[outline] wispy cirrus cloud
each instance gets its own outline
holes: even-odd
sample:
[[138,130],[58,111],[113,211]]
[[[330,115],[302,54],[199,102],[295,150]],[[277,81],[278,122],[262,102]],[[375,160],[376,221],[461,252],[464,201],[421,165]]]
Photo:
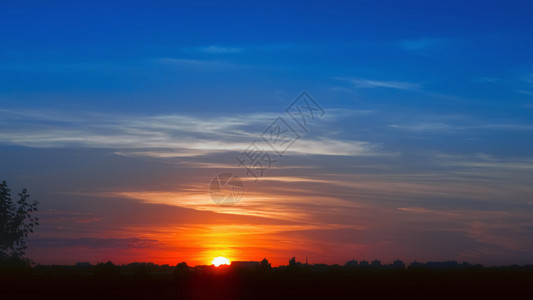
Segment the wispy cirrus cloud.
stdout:
[[533,170],[533,159],[529,158],[511,157],[498,157],[483,153],[479,153],[470,156],[462,155],[464,156],[438,155],[439,160],[442,164],[467,167],[471,169],[484,169],[505,170],[526,171]]
[[351,83],[354,88],[383,88],[403,90],[412,91],[417,91],[421,89],[422,85],[418,83],[409,82],[403,81],[389,81],[377,80],[360,78],[346,77],[341,78],[334,78],[341,80]]
[[98,222],[103,220],[103,218],[97,217],[91,213],[87,213],[67,211],[49,210],[44,211],[40,211],[36,212],[36,216],[37,215],[41,221],[50,222],[60,222],[64,224],[64,222],[76,223],[80,223],[84,224]]
[[530,96],[533,96],[533,90],[529,91],[530,90],[518,90],[515,92],[522,94]]
[[[219,152],[242,152],[255,140],[260,140],[260,136],[264,129],[276,118],[278,114],[266,113],[200,118],[189,115],[119,116],[102,114],[82,114],[75,118],[70,114],[62,115],[54,112],[14,111],[0,109],[1,123],[4,129],[0,134],[0,143],[39,148],[81,147],[115,149],[118,155],[158,157],[162,158],[199,156]],[[378,145],[363,141],[337,139],[324,136],[316,136],[297,141],[288,151],[294,154],[329,155],[371,155],[380,153]],[[39,126],[35,125],[35,120],[39,121]]]
[[200,46],[186,47],[182,47],[181,50],[185,53],[190,53],[211,54],[230,54],[243,52],[245,49],[241,47],[231,46],[213,45],[210,45],[206,46]]
[[521,89],[517,89],[515,92],[525,95],[529,96],[533,96],[533,73],[529,73],[519,77],[522,83],[525,83],[525,87],[524,85]]
[[477,77],[472,79],[473,82],[482,83],[494,83],[501,82],[502,80],[501,78],[487,77]]
[[213,46],[203,47],[198,47],[197,50],[201,52],[213,54],[219,54],[234,53],[238,53],[243,51],[245,49],[238,47],[227,47],[212,45]]
[[479,130],[521,130],[519,131],[528,130],[526,131],[533,130],[533,124],[522,124],[504,123],[482,124],[454,124],[439,122],[419,122],[421,123],[403,124],[393,124],[389,125],[389,127],[402,130],[413,131],[456,131]]
[[422,132],[429,132],[433,131],[446,132],[466,132],[470,133],[481,130],[490,131],[526,131],[533,130],[533,122],[530,122],[526,119],[519,120],[507,118],[503,119],[493,119],[489,120],[470,115],[456,114],[432,114],[430,115],[421,115],[408,122],[400,122],[389,124],[390,128],[407,131]]
[[438,131],[449,130],[453,127],[451,125],[444,123],[438,123],[430,122],[432,123],[428,123],[406,124],[393,124],[389,125],[389,127],[397,129],[407,130],[414,131]]
[[147,248],[155,247],[158,243],[158,240],[139,238],[33,238],[30,242],[32,246],[39,247],[86,247],[90,249],[102,248],[117,249]]
[[533,85],[533,73],[528,73],[530,74],[526,74],[521,77],[522,80],[528,83]]
[[223,60],[205,59],[182,58],[166,57],[154,59],[156,61],[154,62],[170,66],[174,66],[179,67],[197,69],[221,69],[234,68],[240,66],[240,65],[236,63]]

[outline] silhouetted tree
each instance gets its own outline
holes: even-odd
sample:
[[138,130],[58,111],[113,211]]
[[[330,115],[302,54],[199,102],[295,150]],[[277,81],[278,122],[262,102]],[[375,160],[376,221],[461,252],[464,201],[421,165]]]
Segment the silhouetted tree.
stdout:
[[260,263],[260,269],[263,271],[270,272],[272,269],[271,264],[265,257]]
[[35,226],[39,225],[37,217],[32,216],[32,213],[37,212],[38,201],[29,202],[30,196],[25,188],[18,195],[18,199],[15,203],[11,197],[11,192],[5,180],[0,183],[0,265],[12,264],[21,265],[28,265],[31,261],[24,257],[26,248],[25,240],[31,232],[32,233]]
[[177,264],[175,270],[174,269],[174,274],[178,277],[182,277],[187,275],[190,271],[190,267],[188,266],[186,262],[182,262]]
[[299,269],[301,264],[300,262],[296,262],[296,258],[294,257],[293,257],[289,260],[289,264],[287,268],[290,270],[295,270]]
[[145,263],[141,263],[136,266],[135,273],[134,273],[136,278],[141,279],[145,279],[149,277],[149,274],[148,269]]

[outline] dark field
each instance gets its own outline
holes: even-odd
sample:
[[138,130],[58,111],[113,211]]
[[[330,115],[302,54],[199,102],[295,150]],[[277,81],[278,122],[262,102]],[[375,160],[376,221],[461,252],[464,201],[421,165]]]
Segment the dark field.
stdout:
[[449,299],[449,296],[464,298],[495,295],[499,297],[527,299],[533,295],[533,270],[532,266],[522,267],[439,269],[408,268],[401,270],[368,269],[364,270],[330,266],[326,269],[309,266],[292,270],[284,267],[267,270],[240,270],[229,267],[215,269],[211,267],[193,268],[176,272],[174,266],[157,270],[141,267],[132,272],[118,267],[89,272],[66,266],[36,267],[30,274],[21,274],[5,275],[0,284],[0,294],[2,299],[339,299],[353,299],[365,295],[405,295],[435,298],[441,296]]

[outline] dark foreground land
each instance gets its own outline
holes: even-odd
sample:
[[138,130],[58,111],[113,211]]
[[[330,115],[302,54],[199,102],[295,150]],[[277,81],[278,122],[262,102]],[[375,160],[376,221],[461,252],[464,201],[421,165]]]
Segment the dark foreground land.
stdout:
[[479,267],[430,269],[426,268],[390,269],[367,269],[329,266],[320,268],[311,266],[295,268],[251,269],[237,269],[229,267],[211,268],[213,267],[181,269],[174,267],[155,269],[141,265],[131,270],[109,265],[98,270],[58,266],[38,267],[24,274],[4,274],[0,281],[0,299],[351,299],[371,295],[377,296],[382,295],[390,297],[408,295],[412,298],[464,298],[475,299],[492,295],[508,298],[532,299],[533,291],[533,266],[488,268]]

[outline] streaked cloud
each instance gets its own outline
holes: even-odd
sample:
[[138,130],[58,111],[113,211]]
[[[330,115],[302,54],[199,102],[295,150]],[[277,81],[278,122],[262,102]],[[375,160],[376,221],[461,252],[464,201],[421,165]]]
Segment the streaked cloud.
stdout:
[[416,91],[420,90],[422,86],[420,83],[416,83],[404,81],[388,81],[378,80],[359,78],[346,77],[344,78],[335,78],[344,81],[351,83],[354,88],[383,88],[403,90],[412,91]]
[[483,83],[494,83],[499,82],[503,79],[491,77],[477,77],[471,80],[474,82]]
[[76,223],[80,223],[84,224],[98,222],[104,220],[104,218],[93,216],[95,214],[78,212],[67,211],[49,210],[44,211],[39,211],[35,213],[41,221],[50,222],[60,222],[64,224],[67,222]]
[[533,90],[518,90],[515,92],[522,94],[530,96],[533,96]]
[[528,158],[497,157],[481,153],[474,156],[470,156],[452,157],[441,156],[441,163],[451,165],[459,166],[463,166],[471,168],[481,168],[506,170],[517,170],[515,171],[524,170],[533,170],[533,159]]
[[206,53],[215,54],[235,53],[243,52],[243,48],[235,47],[225,47],[213,45],[212,46],[204,47],[197,47],[198,51]]
[[157,245],[158,241],[153,239],[133,238],[33,238],[31,241],[31,246],[40,247],[51,247],[55,248],[60,247],[85,247],[91,249],[103,248],[112,249],[124,249],[151,248]]
[[236,63],[223,60],[203,59],[180,58],[168,57],[161,58],[155,59],[155,62],[166,65],[194,69],[201,69],[205,70],[209,69],[216,70],[224,70],[230,68],[242,67]]
[[[242,152],[255,140],[260,140],[261,133],[278,115],[269,113],[230,116],[226,117],[217,116],[210,118],[201,118],[185,115],[123,116],[99,114],[83,114],[73,120],[72,115],[63,117],[55,113],[51,116],[45,112],[1,110],[0,114],[4,116],[5,129],[0,134],[0,141],[5,144],[11,144],[39,148],[82,147],[119,149],[116,154],[130,156],[143,156],[163,158],[200,156],[220,152]],[[317,136],[299,140],[290,148],[290,152],[296,154],[329,155],[366,155],[379,154],[379,147],[369,142],[342,140]],[[39,126],[33,126],[35,120],[42,122]]]
[[405,130],[420,131],[435,131],[448,130],[452,128],[452,126],[448,124],[444,123],[420,123],[416,124],[412,124],[406,125],[394,124],[388,125],[392,128]]
[[494,123],[482,123],[474,121],[464,122],[462,124],[458,122],[453,123],[435,122],[423,122],[407,124],[393,124],[389,125],[389,127],[402,130],[413,131],[420,131],[418,132],[427,131],[458,131],[481,130],[499,130],[506,131],[504,130],[526,131],[533,130],[533,124]]
[[528,73],[530,74],[526,74],[521,77],[522,80],[532,85],[533,85],[533,73]]

